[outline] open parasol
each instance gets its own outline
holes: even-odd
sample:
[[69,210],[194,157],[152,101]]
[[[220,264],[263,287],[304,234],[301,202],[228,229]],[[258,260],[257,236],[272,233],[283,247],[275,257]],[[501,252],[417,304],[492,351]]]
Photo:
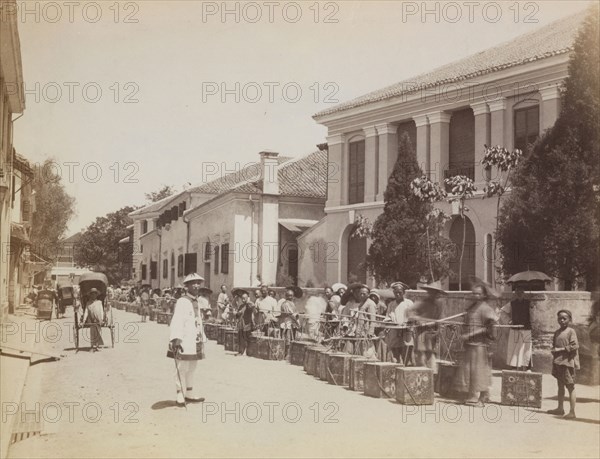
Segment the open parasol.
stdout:
[[513,275],[507,281],[507,283],[528,282],[538,281],[549,282],[552,280],[549,276],[542,272],[536,271],[527,270]]

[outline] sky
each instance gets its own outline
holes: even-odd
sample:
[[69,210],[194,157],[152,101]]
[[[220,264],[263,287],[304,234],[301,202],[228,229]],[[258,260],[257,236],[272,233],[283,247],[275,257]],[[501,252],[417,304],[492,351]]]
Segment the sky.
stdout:
[[590,2],[568,1],[506,2],[304,1],[215,2],[207,1],[65,1],[45,2],[16,0],[26,96],[26,111],[15,124],[15,148],[35,165],[51,157],[68,193],[76,198],[76,216],[70,221],[67,236],[85,228],[97,218],[128,205],[144,205],[144,194],[170,184],[180,191],[186,183],[199,184],[225,173],[232,172],[259,158],[258,153],[266,148],[286,156],[300,156],[316,150],[316,145],[326,141],[327,130],[311,118],[319,111],[501,43],[586,7]]

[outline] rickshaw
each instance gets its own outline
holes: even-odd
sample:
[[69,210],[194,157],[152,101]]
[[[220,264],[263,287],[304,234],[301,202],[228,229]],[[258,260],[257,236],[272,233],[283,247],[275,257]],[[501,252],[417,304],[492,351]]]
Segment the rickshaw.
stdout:
[[71,306],[75,307],[75,294],[73,286],[70,282],[59,282],[57,286],[58,302],[57,314],[57,318],[61,315],[64,317],[67,306]]
[[52,316],[54,307],[54,302],[56,298],[56,294],[51,290],[45,289],[39,291],[36,298],[37,318],[42,319],[52,320]]
[[114,325],[112,309],[107,297],[107,293],[108,279],[104,273],[91,273],[81,274],[79,283],[81,306],[81,316],[75,312],[74,328],[75,346],[79,351],[79,330],[83,328],[90,328],[90,322],[81,323],[89,297],[88,293],[93,287],[99,291],[97,299],[102,302],[104,313],[104,319],[101,328],[110,328],[111,342],[111,347],[114,347]]

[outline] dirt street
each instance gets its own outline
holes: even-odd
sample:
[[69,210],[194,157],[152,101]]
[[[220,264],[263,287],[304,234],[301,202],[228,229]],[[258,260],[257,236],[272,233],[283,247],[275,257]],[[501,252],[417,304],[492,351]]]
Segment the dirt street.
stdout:
[[[154,322],[140,323],[137,315],[115,310],[118,332],[114,348],[107,347],[96,353],[88,352],[89,341],[84,340],[82,352],[74,353],[67,317],[46,330],[47,350],[66,353],[67,357],[57,362],[43,363],[33,366],[21,409],[32,411],[43,420],[45,433],[13,444],[8,452],[10,458],[53,457],[59,458],[134,457],[441,457],[598,457],[600,452],[600,398],[597,387],[578,386],[578,421],[567,421],[545,414],[545,410],[555,407],[556,385],[552,377],[544,377],[544,401],[541,411],[490,404],[485,408],[471,408],[438,399],[432,407],[406,407],[390,400],[374,399],[344,388],[333,386],[305,374],[302,368],[281,362],[234,356],[211,340],[206,346],[207,359],[199,363],[196,386],[207,402],[188,406],[187,410],[175,406],[174,361],[165,357],[169,327]],[[492,399],[499,402],[500,379],[495,375]],[[103,333],[106,346],[111,344],[107,329]]]

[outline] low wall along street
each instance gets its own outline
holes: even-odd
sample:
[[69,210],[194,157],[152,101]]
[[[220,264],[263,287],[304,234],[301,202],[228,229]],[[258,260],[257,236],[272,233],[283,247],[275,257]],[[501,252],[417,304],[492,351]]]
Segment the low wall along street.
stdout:
[[[552,363],[552,356],[550,352],[554,332],[558,327],[556,315],[560,309],[569,309],[573,315],[572,327],[576,330],[579,341],[581,369],[578,373],[577,379],[578,383],[595,385],[600,383],[600,368],[597,345],[590,342],[587,330],[587,323],[592,302],[590,292],[580,291],[534,291],[525,293],[525,298],[530,300],[532,305],[531,313],[533,345],[534,349],[533,362],[534,370],[546,373],[551,373]],[[472,300],[472,295],[470,291],[450,291],[447,296],[442,299],[443,309],[442,316],[447,317],[464,312]],[[503,369],[508,368],[505,363],[505,359],[508,340],[508,329],[497,329],[496,341],[492,347],[493,353],[493,366],[497,369]],[[322,298],[323,288],[303,288],[304,296],[294,301],[299,312],[305,312],[305,306],[309,298],[316,296]],[[494,309],[499,308],[511,301],[513,295],[509,292],[503,292],[501,298],[490,300],[490,304]],[[427,292],[420,290],[408,290],[405,296],[415,302],[424,297]],[[285,287],[269,287],[276,291],[278,299],[284,296]],[[251,293],[257,288],[243,287]],[[216,303],[216,296],[212,302]]]

